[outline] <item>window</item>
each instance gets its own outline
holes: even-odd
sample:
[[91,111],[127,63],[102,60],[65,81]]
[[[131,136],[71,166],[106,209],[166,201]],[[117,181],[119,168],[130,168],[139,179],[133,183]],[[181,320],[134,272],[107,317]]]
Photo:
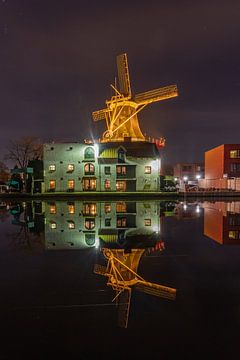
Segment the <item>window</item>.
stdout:
[[56,187],[56,180],[50,180],[49,183],[49,189],[52,191],[54,191]]
[[110,190],[111,189],[111,185],[110,180],[105,180],[104,186],[106,190]]
[[87,163],[84,167],[85,174],[88,175],[93,175],[95,171],[95,168],[93,164],[89,163]]
[[75,181],[73,180],[68,180],[68,190],[74,190],[75,185]]
[[182,167],[182,171],[191,171],[192,168],[191,165],[183,165]]
[[230,158],[240,158],[240,149],[236,149],[238,150],[231,150],[230,153]]
[[72,164],[68,164],[67,168],[67,172],[73,172],[74,170],[74,165]]
[[96,179],[88,178],[87,179],[83,179],[82,182],[83,190],[86,191],[92,191],[96,190]]
[[56,214],[57,210],[56,212],[56,204],[55,203],[51,203],[49,208],[50,214]]
[[93,246],[95,243],[95,235],[94,233],[92,234],[85,234],[85,241],[88,246]]
[[75,225],[74,221],[70,220],[69,222],[68,220],[68,228],[71,229],[75,229]]
[[83,214],[86,215],[90,215],[95,216],[96,214],[96,203],[84,203],[83,206]]
[[125,202],[117,202],[116,205],[116,212],[119,213],[125,213],[127,211],[127,207]]
[[126,191],[126,181],[116,181],[116,190],[119,191]]
[[120,163],[124,163],[125,161],[125,152],[121,147],[118,151],[118,162]]
[[111,211],[111,204],[109,203],[105,203],[104,208],[105,213],[110,213]]
[[240,172],[240,163],[231,163],[230,166],[230,170],[233,174],[234,173]]
[[84,159],[95,159],[95,152],[93,148],[91,147],[87,147],[84,152]]
[[111,173],[111,167],[110,166],[106,166],[105,165],[104,170],[105,175],[110,175]]
[[110,227],[111,225],[111,218],[106,218],[105,221],[105,225],[106,227]]
[[229,239],[235,239],[233,240],[237,239],[236,240],[240,239],[240,232],[238,231],[229,231],[228,235],[229,237]]
[[49,167],[49,171],[52,172],[56,170],[56,165],[54,164],[50,164]]
[[75,212],[75,204],[72,202],[70,202],[66,205],[68,205],[68,213],[70,214],[74,214]]
[[147,226],[151,226],[151,219],[144,219],[144,225]]
[[117,175],[126,175],[126,166],[118,166],[116,167]]
[[228,224],[231,226],[240,226],[240,214],[229,214],[227,218],[228,218]]
[[127,223],[126,218],[118,218],[117,221],[117,227],[126,227],[127,225]]
[[85,228],[89,230],[93,229],[95,226],[95,219],[93,218],[86,218],[85,221]]
[[144,173],[147,174],[151,174],[151,166],[145,166],[145,168]]
[[56,222],[52,221],[50,223],[50,228],[52,229],[56,229],[57,227],[57,226]]

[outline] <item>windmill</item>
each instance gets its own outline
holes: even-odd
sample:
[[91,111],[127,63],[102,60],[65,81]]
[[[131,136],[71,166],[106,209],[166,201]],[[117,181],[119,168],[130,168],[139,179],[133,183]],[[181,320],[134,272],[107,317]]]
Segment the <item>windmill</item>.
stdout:
[[137,94],[133,96],[131,90],[127,54],[122,54],[117,57],[117,63],[119,90],[115,83],[115,86],[111,85],[111,86],[115,93],[110,100],[106,100],[106,107],[107,108],[92,112],[93,121],[106,120],[107,129],[103,134],[101,142],[108,142],[123,141],[127,138],[133,141],[147,141],[140,128],[137,115],[142,110],[148,105],[152,103],[178,96],[177,88],[176,84]]
[[108,262],[106,266],[95,264],[94,269],[94,273],[108,277],[107,285],[112,287],[112,289],[116,291],[116,295],[112,301],[116,301],[118,308],[118,323],[120,327],[127,328],[130,306],[132,289],[144,292],[151,295],[171,300],[175,300],[176,296],[176,289],[153,283],[145,281],[141,276],[137,274],[137,270],[140,259],[144,252],[144,249],[132,249],[130,253],[125,253],[123,249],[111,249],[103,248],[103,253]]

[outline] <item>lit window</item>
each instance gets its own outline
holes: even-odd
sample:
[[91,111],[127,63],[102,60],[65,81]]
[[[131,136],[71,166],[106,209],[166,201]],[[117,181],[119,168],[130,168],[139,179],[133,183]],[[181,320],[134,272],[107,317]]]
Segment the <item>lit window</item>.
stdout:
[[85,174],[89,175],[93,175],[95,171],[95,168],[93,164],[89,163],[87,163],[84,167]]
[[240,232],[236,230],[237,231],[229,231],[228,235],[229,237],[229,239],[233,239],[236,240],[240,239]]
[[87,191],[91,191],[96,190],[96,179],[89,178],[87,179],[83,179],[82,183],[83,189],[83,190]]
[[55,203],[51,203],[50,205],[49,212],[50,210],[50,214],[56,214],[57,210],[56,212],[56,204]]
[[116,190],[119,191],[126,191],[126,181],[116,181]]
[[68,180],[68,190],[74,190],[75,185],[75,181],[73,180]]
[[55,190],[56,186],[56,180],[50,180],[49,182],[49,186],[50,190]]
[[151,174],[151,166],[145,166],[145,170],[144,173],[147,174]]
[[56,222],[50,222],[50,228],[52,229],[56,229],[57,227],[57,226]]
[[236,150],[231,150],[230,153],[230,158],[240,158],[240,149]]
[[111,211],[111,204],[109,203],[105,203],[104,207],[105,213],[110,213]]
[[85,221],[85,228],[89,230],[93,229],[95,226],[95,219],[93,218],[86,218]]
[[104,169],[105,175],[110,175],[111,173],[111,167],[109,166],[105,166]]
[[105,221],[105,225],[106,227],[110,227],[111,225],[111,218],[106,218]]
[[71,229],[75,229],[75,225],[74,221],[68,221],[68,228]]
[[95,157],[95,152],[93,148],[91,147],[87,147],[84,152],[84,158],[87,159],[94,159]]
[[97,207],[96,208],[96,203],[86,203],[84,204],[83,205],[83,214],[86,215],[90,215],[94,216],[96,215],[96,211]]
[[56,170],[56,165],[55,164],[51,164],[50,166],[49,164],[49,171],[53,172],[54,171]]
[[117,227],[126,227],[127,225],[127,223],[126,218],[118,218],[117,221]]
[[69,201],[68,206],[68,213],[70,214],[74,214],[75,212],[75,204],[74,203],[70,203]]
[[118,175],[126,175],[126,166],[117,166],[116,169]]
[[127,211],[127,207],[125,202],[117,202],[116,205],[116,212],[119,213],[125,213]]
[[74,165],[72,164],[68,164],[67,171],[69,172],[73,172],[74,170]]
[[151,219],[144,219],[144,225],[147,226],[151,226]]
[[104,186],[106,190],[107,190],[111,189],[111,185],[110,180],[105,180],[105,182]]

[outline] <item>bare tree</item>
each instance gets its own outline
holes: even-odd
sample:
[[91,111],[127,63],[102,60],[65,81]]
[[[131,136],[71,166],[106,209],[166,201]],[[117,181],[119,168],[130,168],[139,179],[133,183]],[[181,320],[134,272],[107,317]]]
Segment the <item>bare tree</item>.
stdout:
[[9,145],[7,148],[7,152],[4,158],[7,160],[10,160],[16,163],[16,165],[20,167],[21,168],[27,167],[29,160],[38,159],[42,159],[43,147],[39,140],[35,137],[24,137],[18,140],[14,140],[10,141]]
[[7,166],[4,162],[0,161],[0,181],[5,182],[7,181],[10,175],[9,174],[9,170]]

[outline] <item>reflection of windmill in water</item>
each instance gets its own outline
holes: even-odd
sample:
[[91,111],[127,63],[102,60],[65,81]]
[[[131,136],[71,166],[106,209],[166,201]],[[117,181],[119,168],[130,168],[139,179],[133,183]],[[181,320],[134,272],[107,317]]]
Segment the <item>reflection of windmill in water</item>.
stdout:
[[119,86],[119,90],[117,89],[116,84],[111,86],[115,92],[115,94],[110,100],[106,100],[106,108],[104,109],[93,112],[93,121],[106,120],[107,130],[105,131],[101,140],[102,142],[117,141],[123,141],[127,139],[133,141],[146,141],[145,137],[142,132],[139,125],[137,114],[149,104],[170,98],[176,97],[178,94],[176,85],[172,85],[141,93],[134,96],[132,95],[130,81],[127,57],[126,53],[117,56],[117,62]]
[[167,299],[174,300],[176,296],[176,289],[145,281],[141,276],[137,274],[137,270],[140,259],[144,252],[144,249],[132,249],[131,252],[126,253],[123,249],[111,249],[103,248],[103,253],[108,262],[106,266],[95,264],[94,269],[94,273],[108,277],[107,285],[112,287],[112,289],[116,291],[116,295],[112,301],[116,301],[118,308],[118,323],[120,327],[127,327],[130,307],[131,295],[132,289],[144,292],[148,294]]

